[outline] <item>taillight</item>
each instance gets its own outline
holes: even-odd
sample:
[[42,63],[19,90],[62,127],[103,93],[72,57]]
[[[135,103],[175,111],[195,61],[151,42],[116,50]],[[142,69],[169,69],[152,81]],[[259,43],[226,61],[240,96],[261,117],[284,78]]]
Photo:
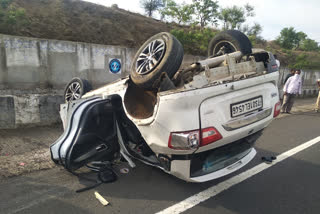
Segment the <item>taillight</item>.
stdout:
[[200,146],[204,146],[214,142],[218,140],[222,139],[222,135],[214,128],[213,127],[209,127],[209,128],[202,129],[202,137],[201,141]]
[[200,138],[199,130],[192,130],[194,131],[180,132],[172,132],[170,135],[168,145],[169,148],[180,150],[188,150],[197,148],[199,146]]
[[172,149],[181,150],[188,150],[195,149],[199,147],[207,145],[216,141],[222,139],[222,135],[214,128],[213,127],[209,127],[209,128],[202,129],[201,133],[201,137],[199,130],[195,130],[183,132],[174,132],[170,133],[168,144],[168,147]]
[[281,105],[280,101],[276,103],[274,107],[274,116],[272,117],[277,117],[280,113],[281,109]]

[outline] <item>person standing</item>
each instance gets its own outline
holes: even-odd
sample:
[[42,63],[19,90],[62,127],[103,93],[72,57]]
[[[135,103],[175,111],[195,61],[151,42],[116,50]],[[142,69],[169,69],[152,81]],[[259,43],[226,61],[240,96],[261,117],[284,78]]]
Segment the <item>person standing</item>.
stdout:
[[300,75],[301,71],[299,68],[295,73],[295,75],[289,78],[284,86],[283,90],[284,92],[284,98],[282,107],[281,112],[284,113],[288,113],[290,114],[292,106],[293,106],[295,97],[297,94],[301,94],[302,92],[302,81]]
[[286,77],[283,83],[284,85],[286,83],[288,79],[292,76],[294,76],[295,72],[295,69],[291,69],[290,72]]
[[318,79],[317,82],[318,87],[319,91],[318,98],[317,98],[315,111],[318,112],[320,111],[320,79]]

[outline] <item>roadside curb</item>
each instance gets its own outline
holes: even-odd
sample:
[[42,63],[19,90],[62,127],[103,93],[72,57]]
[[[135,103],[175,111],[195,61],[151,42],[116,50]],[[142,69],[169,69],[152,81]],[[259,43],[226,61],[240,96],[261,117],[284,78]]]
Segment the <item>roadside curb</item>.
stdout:
[[314,105],[316,101],[316,98],[306,98],[302,99],[297,99],[292,109],[292,114],[281,113],[277,118],[279,119],[285,117],[292,115],[297,115],[301,113],[311,112],[316,115],[319,113],[314,113],[314,109],[315,107]]

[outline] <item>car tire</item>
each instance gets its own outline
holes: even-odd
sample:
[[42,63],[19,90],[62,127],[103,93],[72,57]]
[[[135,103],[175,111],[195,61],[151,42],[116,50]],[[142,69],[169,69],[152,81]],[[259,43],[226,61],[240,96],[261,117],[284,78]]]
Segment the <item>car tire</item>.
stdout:
[[218,33],[210,42],[208,48],[208,57],[213,57],[238,51],[241,51],[243,55],[248,55],[252,53],[252,45],[248,37],[243,33],[237,30],[229,30]]
[[64,93],[64,98],[65,102],[71,102],[72,100],[76,100],[81,98],[84,94],[92,90],[92,87],[88,80],[82,79],[77,77],[75,78],[74,78],[69,82],[65,88]]
[[161,33],[157,34],[147,40],[140,48],[137,52],[133,60],[131,67],[131,79],[136,85],[145,89],[153,89],[157,88],[156,80],[160,78],[161,73],[166,72],[170,79],[172,78],[179,68],[182,62],[183,58],[183,48],[180,42],[171,34],[166,32]]

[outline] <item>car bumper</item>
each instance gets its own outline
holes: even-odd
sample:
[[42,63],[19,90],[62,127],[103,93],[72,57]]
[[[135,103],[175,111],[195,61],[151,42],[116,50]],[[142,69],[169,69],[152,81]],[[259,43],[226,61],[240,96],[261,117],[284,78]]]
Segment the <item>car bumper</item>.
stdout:
[[208,151],[203,152],[185,156],[172,156],[171,161],[170,170],[168,170],[171,174],[181,179],[185,180],[189,182],[203,182],[219,178],[229,174],[241,168],[250,162],[256,155],[256,151],[253,147],[256,141],[262,134],[262,130],[258,132],[227,145],[222,146],[218,148],[212,149]]
[[171,174],[175,176],[188,182],[193,182],[197,183],[204,182],[216,179],[227,175],[238,170],[248,164],[255,156],[257,152],[253,147],[248,154],[241,159],[223,168],[208,174],[200,176],[194,177],[190,177],[190,172],[191,160],[178,160],[172,161],[171,166]]

